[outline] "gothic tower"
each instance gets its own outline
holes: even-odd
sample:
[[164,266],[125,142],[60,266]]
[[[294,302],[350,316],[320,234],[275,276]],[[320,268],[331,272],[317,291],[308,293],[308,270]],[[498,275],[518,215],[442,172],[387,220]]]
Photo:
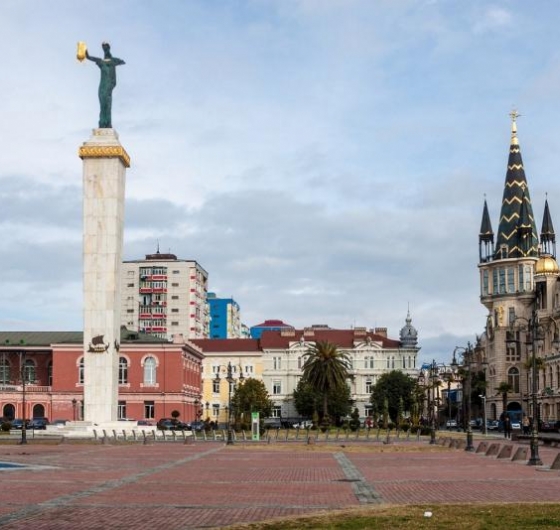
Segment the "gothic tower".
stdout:
[[[495,247],[488,207],[485,199],[479,238],[480,301],[488,310],[486,329],[482,342],[488,367],[486,371],[488,418],[497,419],[502,411],[502,396],[496,394],[501,383],[508,383],[512,387],[508,397],[508,410],[521,410],[523,393],[521,375],[524,371],[525,347],[520,341],[513,343],[511,333],[513,324],[529,318],[535,298],[535,267],[539,258],[538,235],[518,138],[516,120],[519,115],[515,111],[510,114],[512,119],[510,148]],[[514,338],[519,339],[519,332]]]

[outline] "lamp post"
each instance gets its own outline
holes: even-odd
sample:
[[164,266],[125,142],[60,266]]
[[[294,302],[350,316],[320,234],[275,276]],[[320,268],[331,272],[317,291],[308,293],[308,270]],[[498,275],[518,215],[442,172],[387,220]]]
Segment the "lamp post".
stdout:
[[483,432],[486,437],[487,433],[487,421],[486,402],[486,396],[484,395],[479,395],[479,398],[482,400],[483,404],[483,416],[484,428]]
[[[531,423],[530,446],[531,455],[528,461],[528,465],[542,465],[538,449],[538,423],[537,380],[537,364],[536,360],[537,346],[539,340],[543,340],[543,329],[542,325],[539,321],[537,310],[538,302],[537,298],[533,307],[530,318],[526,318],[519,316],[515,317],[511,323],[510,337],[514,337],[514,326],[516,321],[523,321],[525,326],[524,330],[527,335],[527,339],[526,344],[531,346],[531,367],[532,371],[531,384],[531,397],[533,421]],[[511,338],[506,342],[516,344],[516,340]]]
[[26,425],[27,421],[26,414],[26,381],[25,360],[25,351],[19,351],[20,365],[20,370],[22,386],[22,428],[20,444],[24,445],[27,444],[27,432]]
[[[228,405],[226,408],[226,418],[227,440],[226,445],[233,445],[234,441],[233,434],[231,426],[231,420],[232,410],[231,399],[232,387],[234,382],[233,371],[233,367],[230,361],[226,367],[226,375],[225,379],[228,383]],[[215,378],[215,382],[220,383],[220,377],[219,372],[220,366],[218,366],[218,370]],[[242,371],[239,377],[240,382],[244,379]]]
[[463,353],[464,364],[466,371],[466,375],[467,375],[465,387],[463,390],[463,399],[465,399],[465,395],[466,393],[465,410],[465,417],[463,420],[466,424],[465,428],[466,432],[466,444],[465,451],[471,452],[475,450],[473,444],[473,435],[471,423],[471,414],[472,372],[473,350],[471,343],[469,341],[466,348],[460,347],[455,347],[453,354],[454,358],[457,351],[462,351]]
[[433,360],[430,366],[430,384],[432,391],[432,399],[430,407],[431,418],[430,419],[430,444],[432,445],[436,444],[436,388],[438,373],[438,367],[435,360]]
[[77,418],[76,413],[77,400],[74,397],[72,400],[73,417],[73,421],[76,421]]

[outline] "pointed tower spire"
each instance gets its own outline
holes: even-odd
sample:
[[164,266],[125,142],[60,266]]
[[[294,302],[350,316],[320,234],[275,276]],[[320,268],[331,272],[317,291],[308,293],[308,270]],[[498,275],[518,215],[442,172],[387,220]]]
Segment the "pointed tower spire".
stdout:
[[512,121],[510,149],[500,216],[495,253],[495,259],[527,257],[536,257],[538,253],[538,239],[536,225],[534,221],[533,212],[518,139],[516,121],[519,115],[515,110],[510,113]]
[[494,233],[492,229],[486,198],[485,197],[481,225],[479,236],[479,257],[481,263],[492,259],[494,252]]
[[555,238],[555,234],[551,216],[550,214],[547,197],[545,203],[542,226],[540,235],[541,249],[542,254],[550,255],[555,258],[556,256]]

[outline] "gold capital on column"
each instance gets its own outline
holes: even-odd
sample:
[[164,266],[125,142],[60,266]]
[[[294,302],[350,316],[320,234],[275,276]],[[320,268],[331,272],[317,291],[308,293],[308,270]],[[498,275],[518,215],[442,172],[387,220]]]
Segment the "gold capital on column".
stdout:
[[83,159],[86,158],[119,158],[126,168],[130,167],[130,157],[123,147],[119,146],[95,146],[88,145],[79,147],[79,157]]

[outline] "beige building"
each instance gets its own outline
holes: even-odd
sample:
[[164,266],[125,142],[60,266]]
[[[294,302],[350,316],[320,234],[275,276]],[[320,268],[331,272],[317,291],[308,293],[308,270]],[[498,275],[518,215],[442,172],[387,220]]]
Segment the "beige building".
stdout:
[[[479,262],[481,303],[488,309],[485,331],[480,338],[475,350],[477,361],[486,363],[488,419],[498,419],[503,411],[503,394],[498,394],[497,389],[503,383],[510,384],[507,396],[507,409],[521,418],[524,414],[544,420],[560,419],[560,357],[559,353],[560,291],[560,275],[556,260],[555,235],[547,201],[545,201],[541,232],[538,234],[517,134],[516,121],[517,113],[512,114],[512,136],[498,228],[495,242],[487,204],[485,200],[479,240],[480,256]],[[537,410],[533,410],[533,351],[535,351]]]
[[181,334],[188,339],[208,337],[209,315],[207,296],[208,274],[195,260],[180,260],[173,254],[161,254],[158,249],[157,253],[148,255],[142,260],[124,261],[122,265],[121,288],[121,324],[128,328],[162,338],[172,339],[174,335]]
[[254,339],[196,339],[191,341],[204,352],[204,357],[202,369],[201,417],[222,424],[227,422],[229,402],[235,387],[239,381],[245,378],[262,379],[262,353],[258,340]]

